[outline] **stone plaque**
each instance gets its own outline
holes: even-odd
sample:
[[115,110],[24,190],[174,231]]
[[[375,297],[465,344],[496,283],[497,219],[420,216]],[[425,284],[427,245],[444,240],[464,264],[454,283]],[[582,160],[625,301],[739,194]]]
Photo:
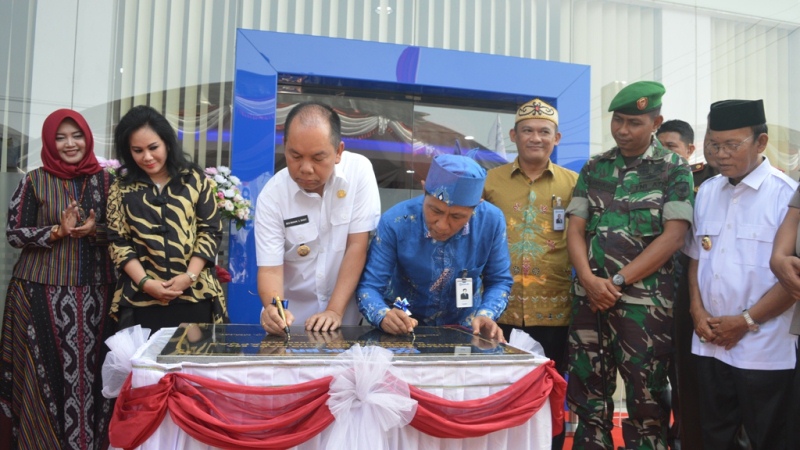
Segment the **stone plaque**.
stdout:
[[301,327],[291,327],[289,337],[267,334],[259,325],[239,324],[214,325],[210,324],[190,324],[178,328],[157,359],[160,363],[197,362],[222,362],[290,358],[332,358],[345,351],[355,344],[380,346],[393,352],[396,359],[459,359],[481,357],[496,357],[530,359],[532,355],[512,347],[473,335],[470,331],[460,327],[417,327],[413,335],[391,335],[372,327],[344,327],[332,332],[319,332],[307,331]]

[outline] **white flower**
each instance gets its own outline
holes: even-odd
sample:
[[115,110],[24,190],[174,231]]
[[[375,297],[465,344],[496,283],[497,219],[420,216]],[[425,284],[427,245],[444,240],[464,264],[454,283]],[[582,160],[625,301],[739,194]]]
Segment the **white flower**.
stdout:
[[223,166],[206,168],[204,171],[210,182],[214,190],[214,195],[217,206],[221,213],[223,220],[231,220],[235,223],[237,230],[243,227],[246,221],[251,218],[250,210],[251,202],[243,197],[238,186],[242,181],[232,174],[230,168]]

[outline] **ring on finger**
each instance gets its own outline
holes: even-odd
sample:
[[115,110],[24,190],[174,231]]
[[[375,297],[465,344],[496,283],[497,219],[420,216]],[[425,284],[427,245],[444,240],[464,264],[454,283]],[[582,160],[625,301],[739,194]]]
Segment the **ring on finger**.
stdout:
[[702,337],[699,337],[700,342],[702,343],[706,343],[707,341],[707,339],[701,336]]

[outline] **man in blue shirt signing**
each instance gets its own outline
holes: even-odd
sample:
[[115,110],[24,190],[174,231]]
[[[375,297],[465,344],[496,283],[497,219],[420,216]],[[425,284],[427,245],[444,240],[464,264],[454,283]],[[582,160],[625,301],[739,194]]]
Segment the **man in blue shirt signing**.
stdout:
[[[505,309],[512,284],[504,214],[496,207],[480,200],[487,172],[469,157],[454,155],[438,155],[432,162],[424,187],[426,194],[400,203],[383,214],[368,253],[367,262],[357,290],[357,300],[360,311],[371,324],[390,334],[406,334],[412,332],[415,326],[461,325],[486,338],[505,342],[502,331],[495,322]],[[472,295],[461,296],[465,290]]]

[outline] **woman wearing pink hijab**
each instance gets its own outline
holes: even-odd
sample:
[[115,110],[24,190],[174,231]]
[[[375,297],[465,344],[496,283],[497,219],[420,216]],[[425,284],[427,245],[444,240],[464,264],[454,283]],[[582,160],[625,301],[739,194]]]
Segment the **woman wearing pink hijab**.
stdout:
[[93,138],[89,126],[80,114],[66,108],[51,113],[44,122],[42,133],[42,167],[28,172],[11,198],[6,233],[9,244],[22,250],[7,291],[0,349],[0,404],[4,436],[13,435],[10,442],[0,442],[0,448],[92,449],[107,448],[107,428],[113,404],[102,396],[101,368],[105,355],[104,340],[113,333],[113,323],[108,317],[109,305],[114,291],[116,276],[107,247],[105,216],[107,193],[113,177],[101,168],[93,152]]

